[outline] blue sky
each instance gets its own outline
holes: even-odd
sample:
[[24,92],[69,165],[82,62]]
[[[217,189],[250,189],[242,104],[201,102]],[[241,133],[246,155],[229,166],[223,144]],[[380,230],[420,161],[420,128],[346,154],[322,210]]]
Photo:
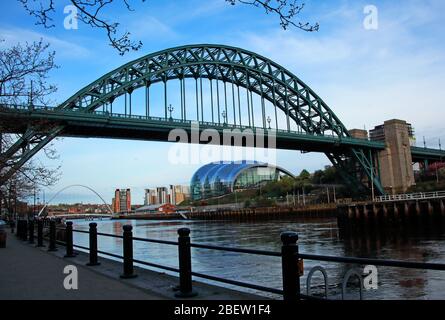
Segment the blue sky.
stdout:
[[[261,9],[242,5],[230,6],[224,0],[154,1],[133,1],[134,12],[128,12],[118,3],[105,12],[108,18],[120,20],[122,30],[131,30],[133,39],[143,41],[144,46],[140,51],[120,56],[110,47],[102,30],[93,30],[79,22],[79,30],[64,30],[63,25],[63,9],[67,1],[57,1],[54,17],[55,28],[47,29],[36,25],[15,0],[0,1],[0,38],[7,40],[2,46],[45,38],[56,52],[56,60],[60,68],[51,73],[51,81],[60,87],[54,99],[61,102],[89,83],[122,64],[149,53],[179,45],[198,43],[213,43],[237,46],[263,55],[286,67],[315,90],[334,111],[348,128],[371,128],[387,119],[401,118],[414,124],[419,143],[424,135],[429,146],[437,147],[439,138],[445,143],[445,92],[443,88],[445,76],[445,28],[443,24],[445,13],[445,2],[441,0],[381,1],[307,1],[301,20],[320,23],[320,32],[307,33],[294,28],[282,31],[275,16],[265,15]],[[143,188],[172,184],[188,184],[190,177],[200,165],[171,166],[166,161],[171,144],[166,143],[64,138],[53,143],[59,152],[63,176],[57,185],[46,191],[46,198],[62,187],[72,184],[85,184],[93,188],[110,201],[116,187],[128,187],[132,188],[134,203],[142,203]],[[302,154],[297,151],[278,151],[276,163],[297,174],[304,168],[314,171],[329,163],[321,154]],[[55,202],[99,202],[94,196],[81,189],[71,189],[63,193]],[[379,26],[377,30],[367,30],[363,27],[364,7],[369,4],[376,5],[379,15]]]

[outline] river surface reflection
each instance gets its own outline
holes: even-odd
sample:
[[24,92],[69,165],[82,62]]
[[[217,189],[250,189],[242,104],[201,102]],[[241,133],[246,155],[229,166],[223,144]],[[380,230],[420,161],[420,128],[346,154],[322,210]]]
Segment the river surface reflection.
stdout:
[[[348,256],[423,262],[445,263],[445,233],[441,230],[412,233],[382,232],[362,232],[357,235],[344,237],[338,229],[336,219],[296,220],[284,220],[245,222],[215,221],[153,221],[131,220],[109,220],[97,221],[99,232],[121,235],[123,225],[131,223],[135,237],[141,237],[177,241],[177,228],[186,227],[191,229],[191,242],[206,244],[276,251],[281,251],[280,233],[284,231],[296,231],[299,235],[299,249],[301,253],[340,256]],[[202,249],[192,249],[192,263],[194,271],[207,274],[281,289],[281,262],[279,258]],[[378,267],[378,289],[364,291],[364,299],[445,299],[445,271],[430,271],[383,267]],[[168,266],[178,267],[177,246],[172,246],[134,241],[134,258]],[[306,294],[306,276],[312,266],[321,265],[327,270],[329,282],[329,297],[335,299],[341,298],[341,284],[344,274],[351,268],[356,266],[334,263],[310,261],[304,261],[305,273],[301,280],[302,292]],[[98,249],[117,254],[122,254],[122,239],[99,236]],[[88,235],[75,232],[74,243],[88,247]],[[313,292],[322,291],[322,280],[320,275],[315,273],[312,284]],[[88,221],[75,220],[74,229],[88,230]],[[354,299],[358,298],[358,289],[349,287],[347,298]],[[279,298],[273,295],[237,287],[231,287],[241,291],[254,292],[268,297]],[[212,283],[201,279],[196,280]]]

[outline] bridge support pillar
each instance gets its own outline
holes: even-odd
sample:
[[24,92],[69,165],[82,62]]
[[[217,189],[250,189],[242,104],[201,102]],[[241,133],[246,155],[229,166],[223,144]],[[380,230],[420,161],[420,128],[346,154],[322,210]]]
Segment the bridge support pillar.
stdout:
[[431,217],[433,215],[434,211],[433,204],[432,206],[431,200],[429,200],[427,201],[427,205],[428,215]]
[[351,219],[353,218],[353,211],[351,207],[352,206],[348,206],[348,210],[347,208],[348,212],[348,218]]
[[405,202],[404,205],[404,213],[405,217],[409,217],[410,212],[409,208],[410,209],[409,203],[407,202]]
[[416,207],[415,205],[416,209],[416,215],[419,216],[421,215],[421,210],[419,201],[416,201]]
[[368,220],[369,217],[367,205],[365,203],[363,206],[363,213],[365,220]]
[[399,209],[396,202],[394,202],[394,211],[393,209],[394,214],[394,218],[397,219],[399,218]]
[[411,147],[410,144],[408,126],[405,121],[393,119],[393,120],[385,121],[383,127],[386,145],[386,149],[379,152],[378,157],[380,165],[380,175],[382,184],[386,192],[393,194],[406,192],[409,187],[415,184],[414,173],[412,163]]

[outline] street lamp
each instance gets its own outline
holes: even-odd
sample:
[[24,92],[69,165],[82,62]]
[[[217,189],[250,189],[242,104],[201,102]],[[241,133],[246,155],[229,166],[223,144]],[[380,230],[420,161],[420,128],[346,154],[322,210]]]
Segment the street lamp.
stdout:
[[227,112],[224,110],[222,113],[222,114],[224,121],[224,125],[226,125]]
[[271,119],[269,115],[267,118],[267,121],[269,125],[268,129],[270,130],[271,129],[270,122],[271,124]]
[[172,107],[171,103],[168,108],[168,110],[170,114],[170,122],[172,119],[172,112],[174,111],[174,107]]

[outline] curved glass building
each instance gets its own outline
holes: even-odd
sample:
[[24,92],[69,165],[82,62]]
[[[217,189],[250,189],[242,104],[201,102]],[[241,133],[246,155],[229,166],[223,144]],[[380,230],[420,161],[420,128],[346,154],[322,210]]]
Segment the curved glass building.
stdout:
[[207,199],[220,196],[234,192],[236,190],[256,188],[264,182],[280,180],[284,176],[294,177],[291,173],[279,167],[273,166],[267,164],[254,161],[243,161],[241,162],[215,162],[205,165],[196,171],[192,178],[190,191],[192,200],[198,200]]

